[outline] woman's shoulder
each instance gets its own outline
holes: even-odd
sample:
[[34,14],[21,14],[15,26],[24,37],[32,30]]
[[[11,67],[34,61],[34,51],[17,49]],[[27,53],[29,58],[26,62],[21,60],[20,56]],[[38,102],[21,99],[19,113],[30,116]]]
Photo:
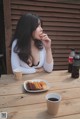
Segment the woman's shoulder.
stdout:
[[15,46],[17,42],[17,39],[15,39],[12,44],[12,46]]

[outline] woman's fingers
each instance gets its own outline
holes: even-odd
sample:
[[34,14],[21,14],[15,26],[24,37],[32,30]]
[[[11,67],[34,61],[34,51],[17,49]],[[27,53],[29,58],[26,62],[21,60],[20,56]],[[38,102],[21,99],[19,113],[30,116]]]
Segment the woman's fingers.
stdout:
[[50,40],[47,34],[42,34],[40,36],[42,41],[43,40],[49,40],[50,42]]
[[41,39],[41,40],[43,43],[45,47],[46,48],[50,48],[51,46],[51,40],[48,36],[48,35],[44,33],[40,35]]
[[48,36],[46,35],[48,34],[42,34],[40,35],[41,39],[42,39]]

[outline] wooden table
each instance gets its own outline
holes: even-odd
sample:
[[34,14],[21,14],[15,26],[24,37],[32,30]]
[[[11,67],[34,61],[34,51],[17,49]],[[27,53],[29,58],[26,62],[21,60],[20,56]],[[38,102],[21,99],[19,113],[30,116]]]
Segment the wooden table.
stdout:
[[[80,119],[80,78],[76,79],[72,79],[71,76],[71,74],[64,70],[62,71],[52,71],[54,72],[47,74],[49,73],[39,73],[28,75],[23,75],[23,80],[21,81],[17,81],[15,80],[13,75],[2,75],[1,79],[0,80],[0,112],[7,112],[8,114],[8,119],[54,119]],[[51,85],[51,89],[50,87],[49,91],[42,93],[28,93],[24,91],[23,87],[23,83],[25,80],[34,79],[32,78],[42,79],[48,81]],[[58,92],[62,97],[62,99],[58,113],[55,118],[47,113],[47,108],[45,99],[45,95],[50,92]]]

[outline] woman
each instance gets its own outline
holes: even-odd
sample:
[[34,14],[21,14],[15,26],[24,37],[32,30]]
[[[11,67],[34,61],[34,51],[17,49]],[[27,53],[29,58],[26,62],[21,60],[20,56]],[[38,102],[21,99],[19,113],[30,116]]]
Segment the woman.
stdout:
[[23,74],[28,74],[38,72],[40,72],[44,70],[47,72],[51,72],[53,69],[53,61],[51,49],[51,40],[48,36],[48,35],[43,32],[42,25],[40,18],[36,15],[32,14],[26,14],[22,16],[18,22],[14,36],[11,42],[11,62],[13,73],[15,69],[19,69],[21,70]]

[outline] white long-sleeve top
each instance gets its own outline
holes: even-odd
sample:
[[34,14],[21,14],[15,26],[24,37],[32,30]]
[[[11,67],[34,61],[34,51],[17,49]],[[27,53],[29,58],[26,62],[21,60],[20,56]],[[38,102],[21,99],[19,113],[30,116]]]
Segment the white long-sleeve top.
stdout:
[[40,55],[40,61],[38,65],[37,66],[33,66],[31,67],[26,63],[19,58],[18,54],[14,52],[14,48],[17,42],[17,40],[14,40],[12,45],[11,52],[11,61],[12,71],[14,72],[15,69],[20,69],[20,72],[21,70],[23,74],[27,74],[34,73],[36,72],[36,68],[38,68],[43,67],[45,71],[50,72],[53,70],[53,60],[50,64],[46,62],[46,51],[44,47],[43,49],[39,51]]

